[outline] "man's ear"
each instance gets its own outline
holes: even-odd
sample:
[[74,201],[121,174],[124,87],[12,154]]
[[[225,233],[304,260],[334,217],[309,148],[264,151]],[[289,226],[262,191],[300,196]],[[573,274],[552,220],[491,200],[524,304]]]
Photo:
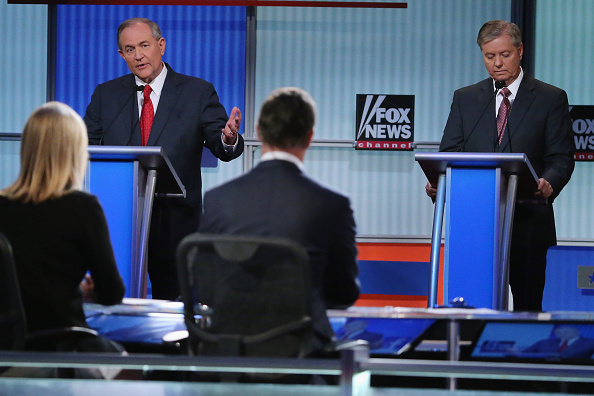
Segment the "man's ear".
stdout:
[[166,42],[164,38],[165,37],[161,37],[158,41],[158,45],[160,48],[161,56],[163,56],[165,52]]
[[313,129],[308,132],[307,141],[307,147],[309,147],[313,138]]

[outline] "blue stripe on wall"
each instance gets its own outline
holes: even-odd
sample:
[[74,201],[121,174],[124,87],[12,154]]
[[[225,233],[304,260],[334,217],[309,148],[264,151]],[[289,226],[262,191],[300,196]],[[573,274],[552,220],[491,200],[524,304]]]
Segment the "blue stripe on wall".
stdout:
[[363,260],[359,260],[359,279],[361,283],[361,294],[411,295],[426,296],[428,292],[429,276],[430,267],[428,262],[381,261]]
[[245,72],[246,14],[245,7],[146,6],[64,5],[58,5],[57,34],[56,100],[67,103],[83,117],[93,91],[98,84],[129,73],[126,63],[118,54],[116,36],[119,23],[131,17],[145,17],[157,22],[166,41],[166,50],[163,59],[177,72],[202,78],[214,84],[221,101],[229,114],[233,106],[245,109]]

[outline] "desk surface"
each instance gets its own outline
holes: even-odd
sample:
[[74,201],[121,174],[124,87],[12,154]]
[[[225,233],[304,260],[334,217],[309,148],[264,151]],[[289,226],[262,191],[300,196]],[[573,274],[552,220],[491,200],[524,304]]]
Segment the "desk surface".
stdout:
[[[403,319],[420,318],[466,320],[486,319],[493,320],[547,321],[554,320],[585,321],[584,322],[594,321],[594,312],[573,311],[529,312],[517,312],[499,311],[483,308],[476,309],[460,308],[433,308],[429,309],[385,306],[387,307],[352,307],[345,310],[327,310],[328,317],[341,317],[345,318],[352,317],[381,318]],[[122,304],[110,306],[88,303],[84,304],[84,308],[87,318],[98,315],[130,315],[147,316],[151,314],[183,314],[183,303],[174,301],[131,298],[124,298]]]
[[[232,396],[239,394],[246,396],[275,396],[279,395],[292,396],[300,396],[304,394],[313,394],[321,396],[337,396],[341,394],[338,386],[307,385],[242,384],[222,383],[197,383],[166,381],[112,381],[22,378],[18,379],[7,378],[0,381],[0,394],[15,395],[19,394],[26,395],[42,394],[46,396],[73,396],[82,394],[119,396],[140,395],[199,396],[205,395]],[[460,390],[456,391],[437,389],[371,388],[367,396],[497,396],[520,396],[535,395],[531,392],[477,391]],[[538,393],[542,395],[560,395],[560,393]]]
[[[565,321],[589,323],[594,322],[594,313],[577,312],[522,313],[496,311],[488,309],[452,309],[448,308],[428,309],[389,307],[352,307],[346,310],[329,310],[328,315],[333,328],[339,339],[361,338],[370,341],[371,354],[399,355],[409,350],[422,336],[426,339],[435,340],[443,347],[438,348],[430,347],[433,351],[446,349],[445,322],[454,320],[464,324],[461,329],[461,337],[462,345],[471,343],[479,327],[475,323],[486,321],[515,321],[542,322]],[[162,340],[165,335],[172,332],[186,330],[183,315],[183,303],[159,300],[125,298],[122,304],[111,306],[106,306],[95,304],[85,304],[85,311],[89,325],[105,337],[123,343],[130,351],[145,352],[180,352],[169,345],[165,345]],[[429,332],[430,327],[437,321],[441,322],[441,328]],[[359,327],[355,336],[347,335],[355,326]]]

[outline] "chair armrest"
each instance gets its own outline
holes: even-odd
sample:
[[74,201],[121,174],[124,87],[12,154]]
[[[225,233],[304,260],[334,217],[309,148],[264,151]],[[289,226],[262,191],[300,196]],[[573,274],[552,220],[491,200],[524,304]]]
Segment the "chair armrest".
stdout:
[[316,357],[329,358],[339,358],[341,351],[350,350],[356,350],[365,349],[369,350],[369,343],[365,340],[356,339],[354,340],[335,340],[325,345],[323,349],[316,355]]
[[333,348],[335,351],[339,351],[343,350],[350,349],[369,348],[369,342],[365,340],[357,339],[355,340],[338,340],[333,342]]
[[[35,331],[27,334],[26,339],[26,345],[25,349],[30,350],[44,351],[67,350],[73,350],[77,342],[86,338],[100,337],[96,330],[84,327],[73,326],[62,328],[50,329]],[[62,345],[68,345],[65,347]]]

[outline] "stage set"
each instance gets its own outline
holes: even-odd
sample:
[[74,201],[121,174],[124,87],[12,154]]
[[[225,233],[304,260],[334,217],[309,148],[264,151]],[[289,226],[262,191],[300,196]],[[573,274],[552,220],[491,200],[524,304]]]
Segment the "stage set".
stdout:
[[[555,203],[569,216],[559,218],[561,234],[572,240],[549,249],[542,312],[514,312],[509,290],[509,262],[511,229],[516,201],[531,198],[539,179],[525,154],[437,153],[453,90],[485,77],[472,30],[494,17],[520,21],[535,8],[535,1],[451,2],[409,2],[179,1],[172,3],[137,1],[8,1],[2,10],[43,2],[42,15],[26,16],[43,28],[44,49],[27,52],[29,56],[47,52],[47,57],[21,63],[40,64],[48,79],[41,84],[27,73],[23,81],[34,84],[35,95],[21,118],[45,99],[66,102],[83,116],[95,85],[129,72],[115,51],[115,28],[127,17],[146,16],[159,22],[169,43],[167,62],[183,72],[213,81],[224,107],[239,106],[245,115],[241,130],[246,148],[241,158],[222,166],[207,152],[202,165],[203,192],[252,168],[258,159],[260,145],[254,129],[258,103],[273,89],[290,82],[312,90],[321,111],[314,141],[307,160],[308,175],[348,193],[357,216],[361,296],[352,308],[326,312],[338,340],[345,342],[360,340],[331,357],[295,359],[189,356],[183,302],[151,300],[151,286],[147,274],[147,245],[153,199],[159,195],[184,197],[186,192],[166,152],[159,147],[91,146],[84,189],[100,198],[107,220],[118,267],[127,289],[124,303],[110,307],[88,303],[84,306],[88,324],[100,334],[125,346],[128,355],[73,353],[0,352],[0,367],[49,368],[111,368],[129,371],[129,378],[106,381],[83,379],[0,378],[0,394],[76,395],[80,394],[255,395],[453,395],[594,394],[594,247],[585,209],[581,233],[570,228],[580,217],[573,210],[591,199],[591,159],[577,166],[572,180]],[[384,94],[386,89],[414,98],[409,115],[416,113],[416,131],[403,151],[357,151],[352,138],[355,97]],[[0,129],[0,142],[3,184],[7,185],[18,172],[18,142],[22,125]],[[417,52],[440,40],[463,44],[455,51],[461,60],[475,59],[469,70],[445,70],[442,51]],[[241,383],[235,375],[302,375],[326,379],[308,385],[289,380],[266,383]],[[427,179],[438,189],[434,205],[421,190]],[[190,381],[201,373],[221,375],[222,382]],[[92,42],[97,46],[83,57],[74,49]],[[439,65],[440,73],[428,71],[426,65]],[[581,81],[573,84],[591,93],[589,86]],[[17,84],[20,95],[34,91]],[[190,50],[176,47],[176,43],[191,44]],[[81,39],[83,44],[70,44],[70,39]],[[575,342],[563,343],[568,333]],[[568,198],[573,193],[578,204]]]

